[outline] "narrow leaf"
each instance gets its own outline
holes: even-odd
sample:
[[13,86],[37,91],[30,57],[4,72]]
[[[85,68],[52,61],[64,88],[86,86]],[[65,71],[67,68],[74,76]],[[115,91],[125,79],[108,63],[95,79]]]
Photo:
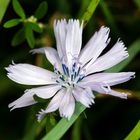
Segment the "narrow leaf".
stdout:
[[1,22],[3,17],[9,4],[10,0],[0,0],[0,24]]
[[14,36],[12,40],[12,46],[16,46],[22,43],[25,39],[25,30],[26,29],[22,28],[18,31],[17,32]]
[[92,16],[100,0],[92,0],[89,5],[86,11],[82,17],[81,20],[84,20],[84,27],[86,25]]
[[39,6],[35,12],[35,17],[38,19],[40,19],[44,17],[47,11],[47,2],[45,1],[43,1]]
[[116,24],[116,22],[114,16],[113,16],[111,11],[110,10],[108,6],[107,1],[103,0],[101,0],[99,4],[99,6],[100,6],[103,13],[107,21],[107,22],[115,33],[117,33],[119,30]]
[[25,17],[25,13],[23,9],[18,0],[13,0],[13,4],[12,2],[14,10],[18,16],[19,15],[21,18],[25,19],[26,15]]
[[46,117],[46,132],[52,131],[50,130],[56,125],[56,121],[53,115],[51,113],[51,115]]
[[139,140],[140,138],[140,120],[130,133],[124,140]]
[[46,119],[43,119],[39,124],[36,120],[36,119],[35,115],[36,113],[35,109],[36,111],[35,107],[32,107],[29,111],[27,115],[27,122],[25,126],[24,134],[24,138],[23,136],[22,140],[35,140],[43,129],[45,128]]
[[13,19],[8,21],[4,24],[5,29],[6,28],[10,28],[15,26],[19,24],[20,23],[20,19]]
[[30,47],[33,48],[34,48],[35,42],[34,35],[32,30],[28,24],[26,24],[25,31],[25,36]]
[[81,135],[82,129],[81,128],[83,120],[83,117],[82,116],[78,118],[74,125],[72,129],[72,140],[81,140]]
[[41,140],[59,140],[65,133],[75,121],[78,117],[85,109],[85,107],[79,103],[77,103],[76,106],[75,112],[71,118],[69,122],[67,119],[63,118],[59,121],[59,123],[54,127],[56,128],[54,128]]

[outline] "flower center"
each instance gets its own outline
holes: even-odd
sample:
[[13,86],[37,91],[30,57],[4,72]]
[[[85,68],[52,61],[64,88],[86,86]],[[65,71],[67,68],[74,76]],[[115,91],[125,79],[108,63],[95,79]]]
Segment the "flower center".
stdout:
[[69,87],[73,88],[75,85],[76,84],[83,79],[85,75],[84,76],[84,71],[81,67],[79,63],[75,62],[71,65],[73,66],[70,68],[65,64],[62,63],[62,67],[63,73],[62,73],[56,68],[54,68],[54,71],[58,76],[56,80],[56,82],[60,84],[64,87],[68,88]]

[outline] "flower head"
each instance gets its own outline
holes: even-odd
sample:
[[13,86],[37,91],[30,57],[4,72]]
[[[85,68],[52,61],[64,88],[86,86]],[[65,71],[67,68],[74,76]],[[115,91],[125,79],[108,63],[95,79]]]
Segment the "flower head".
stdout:
[[64,20],[59,20],[54,22],[54,34],[55,32],[57,50],[51,47],[47,47],[39,49],[35,49],[30,52],[35,53],[45,53],[47,58],[54,67],[54,72],[28,64],[13,64],[6,68],[8,72],[7,76],[12,80],[18,83],[28,85],[42,85],[41,87],[25,90],[25,94],[15,101],[8,105],[12,109],[28,106],[37,103],[32,96],[36,95],[44,99],[52,98],[49,104],[46,109],[42,109],[37,116],[39,121],[43,118],[46,113],[52,112],[58,109],[61,117],[65,117],[70,119],[75,109],[75,101],[79,102],[85,106],[90,107],[94,102],[95,95],[94,97],[93,91],[104,94],[107,94],[115,96],[126,99],[128,94],[118,92],[111,89],[111,86],[125,82],[129,80],[134,76],[135,72],[129,72],[111,73],[101,72],[119,63],[128,57],[128,53],[122,41],[118,40],[114,46],[105,54],[101,56],[100,55],[106,47],[110,41],[109,34],[109,28],[102,26],[99,31],[95,33],[82,50],[81,51],[82,41],[82,28],[83,22],[80,24],[79,20],[75,20],[71,19],[67,22],[64,18]]

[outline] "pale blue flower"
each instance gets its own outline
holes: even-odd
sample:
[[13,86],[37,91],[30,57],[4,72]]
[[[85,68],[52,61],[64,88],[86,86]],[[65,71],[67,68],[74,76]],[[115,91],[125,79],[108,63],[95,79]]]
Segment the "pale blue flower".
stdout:
[[106,70],[119,63],[128,57],[128,52],[122,41],[118,40],[112,48],[108,52],[101,56],[100,56],[102,52],[106,47],[110,41],[109,34],[109,28],[105,27],[101,27],[99,31],[95,33],[82,50],[81,48],[82,44],[82,30],[83,21],[81,25],[79,20],[75,20],[71,19],[67,22],[64,18],[64,20],[59,20],[54,22],[54,31],[56,39],[56,44],[57,50],[53,49],[55,48],[48,47],[37,49],[32,50],[32,53],[45,53],[47,58],[54,67],[54,72],[28,64],[13,64],[6,68],[8,72],[7,76],[12,80],[18,83],[28,85],[41,85],[41,87],[29,89],[25,91],[25,94],[15,101],[8,105],[12,109],[28,106],[37,103],[34,99],[33,95],[46,99],[52,98],[49,104],[46,109],[40,111],[38,115],[39,122],[44,116],[47,113],[56,111],[58,109],[61,117],[64,117],[70,119],[75,109],[75,101],[79,102],[86,107],[90,107],[94,102],[95,97],[93,93],[94,92],[111,95],[126,99],[128,94],[112,90],[111,86],[119,84],[127,81],[134,77],[134,72],[107,73],[102,71]]

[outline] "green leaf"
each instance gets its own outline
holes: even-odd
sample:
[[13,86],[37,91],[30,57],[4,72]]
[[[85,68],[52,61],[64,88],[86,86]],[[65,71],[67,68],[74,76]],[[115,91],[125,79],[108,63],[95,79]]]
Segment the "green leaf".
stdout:
[[81,113],[85,110],[85,106],[81,105],[83,104],[77,103],[76,104],[75,113],[73,115],[70,120],[69,122],[67,119],[63,118],[58,122],[60,123],[57,123],[57,124],[45,137],[44,136],[42,140],[59,140],[65,133],[75,121]]
[[47,118],[43,119],[39,124],[37,121],[35,115],[36,114],[35,107],[34,107],[30,108],[30,109],[28,113],[26,119],[27,117],[27,124],[26,122],[24,134],[22,140],[35,140],[43,129],[45,129],[46,119]]
[[14,36],[12,40],[12,46],[16,46],[22,43],[23,41],[24,43],[25,37],[25,28],[21,28],[21,29],[17,31],[17,32]]
[[83,118],[84,117],[80,116],[75,123],[72,129],[72,140],[81,140],[81,133],[82,129],[81,128],[83,120]]
[[92,0],[89,5],[86,11],[83,15],[81,19],[82,20],[84,20],[84,28],[85,26],[88,22],[92,16],[100,0]]
[[28,22],[25,26],[26,26],[25,29],[25,36],[30,47],[33,48],[34,48],[35,42],[35,40],[32,28],[31,29],[29,24],[28,26]]
[[3,17],[9,4],[10,0],[0,0],[0,24],[1,22]]
[[47,2],[45,1],[43,1],[39,6],[35,12],[34,16],[38,19],[40,19],[44,17],[47,11]]
[[13,27],[17,25],[21,22],[20,19],[13,19],[8,21],[4,24],[5,29],[6,28],[10,28]]
[[140,120],[130,133],[124,140],[139,140],[140,138]]
[[140,9],[140,0],[134,0],[135,5]]
[[12,2],[14,10],[18,16],[19,15],[21,18],[25,19],[26,18],[25,13],[23,9],[18,0],[13,0],[13,4]]
[[56,125],[56,121],[54,116],[52,115],[54,114],[51,114],[47,116],[46,119],[46,132],[48,132]]
[[36,23],[29,22],[28,25],[29,27],[30,25],[31,29],[35,31],[36,32],[41,33],[43,31],[41,27]]
[[116,24],[116,22],[114,16],[112,14],[112,12],[111,12],[107,3],[107,1],[103,0],[101,0],[99,4],[100,8],[101,6],[102,13],[103,13],[105,17],[107,22],[115,33],[117,33],[119,30]]

